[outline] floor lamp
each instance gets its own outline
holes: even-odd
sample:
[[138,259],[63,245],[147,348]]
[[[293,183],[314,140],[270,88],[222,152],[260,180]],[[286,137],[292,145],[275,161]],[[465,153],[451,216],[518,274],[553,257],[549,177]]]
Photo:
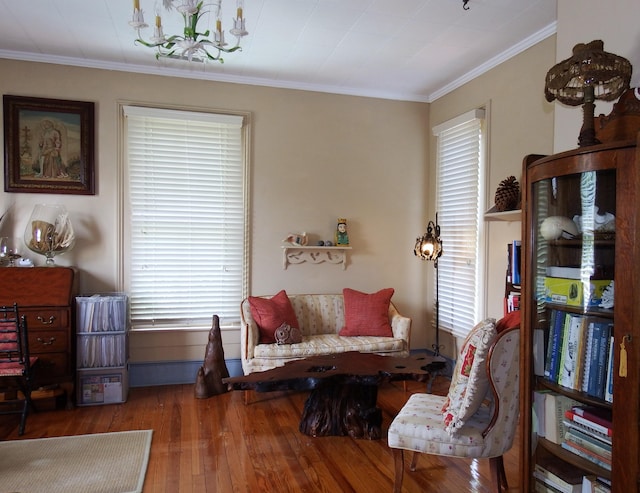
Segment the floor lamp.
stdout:
[[436,356],[440,356],[439,331],[439,283],[438,260],[443,253],[442,242],[436,212],[436,218],[435,223],[432,221],[428,221],[426,233],[422,236],[416,239],[416,243],[414,249],[414,255],[418,257],[422,260],[429,260],[434,262],[436,277],[435,325],[436,333],[436,342],[432,347]]

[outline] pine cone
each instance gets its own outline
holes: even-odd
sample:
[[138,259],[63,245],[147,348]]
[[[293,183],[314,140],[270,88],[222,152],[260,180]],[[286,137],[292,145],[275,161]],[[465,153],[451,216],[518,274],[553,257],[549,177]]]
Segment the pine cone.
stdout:
[[520,188],[518,182],[514,176],[509,176],[508,178],[500,182],[495,194],[495,205],[496,211],[500,212],[514,210],[517,208],[520,200]]

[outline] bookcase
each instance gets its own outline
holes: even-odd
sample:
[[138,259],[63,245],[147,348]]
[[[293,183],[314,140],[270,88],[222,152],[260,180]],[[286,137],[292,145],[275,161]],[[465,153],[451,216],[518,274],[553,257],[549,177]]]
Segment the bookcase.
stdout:
[[128,297],[123,293],[112,293],[110,294],[97,294],[86,296],[76,296],[77,356],[77,405],[84,406],[126,402],[128,390]]
[[[639,433],[640,375],[639,371],[640,311],[637,296],[640,286],[640,164],[636,138],[585,147],[550,156],[528,155],[523,162],[522,299],[521,410],[521,492],[544,491],[539,480],[543,464],[554,463],[570,475],[592,481],[597,477],[613,493],[638,492],[640,450]],[[604,417],[602,428],[598,428],[595,417],[590,417],[587,424],[608,436],[599,441],[603,452],[591,456],[572,447],[572,440],[585,439],[571,416],[584,410]],[[550,393],[555,401],[552,412],[544,412],[544,402]],[[552,439],[549,425],[558,427],[559,435]],[[591,388],[588,384],[595,375]]]

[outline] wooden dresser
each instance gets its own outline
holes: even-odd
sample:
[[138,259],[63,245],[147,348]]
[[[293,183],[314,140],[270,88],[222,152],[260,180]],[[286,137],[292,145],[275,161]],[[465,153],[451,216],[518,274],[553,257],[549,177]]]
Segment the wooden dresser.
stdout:
[[0,272],[0,305],[11,305],[18,302],[20,313],[26,315],[31,355],[39,357],[40,365],[36,375],[36,388],[59,387],[65,391],[68,407],[74,394],[75,370],[75,334],[72,307],[74,279],[74,269],[65,267],[36,267],[32,268],[14,267],[1,267]]

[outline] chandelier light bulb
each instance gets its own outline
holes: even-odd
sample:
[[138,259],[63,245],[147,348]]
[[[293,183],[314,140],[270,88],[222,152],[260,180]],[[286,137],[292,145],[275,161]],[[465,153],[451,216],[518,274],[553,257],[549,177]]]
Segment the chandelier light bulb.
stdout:
[[[162,0],[167,11],[175,10],[183,17],[184,27],[182,34],[165,35],[162,23],[162,18],[158,8],[155,14],[155,20],[152,37],[148,41],[143,38],[141,30],[149,26],[144,21],[143,12],[140,8],[140,0],[133,0],[133,13],[132,20],[128,23],[137,31],[137,38],[135,42],[147,47],[156,49],[156,58],[172,58],[203,62],[216,61],[223,63],[222,54],[241,50],[240,43],[242,37],[248,35],[244,13],[244,0],[236,0],[236,15],[233,19],[233,27],[229,32],[238,39],[235,45],[228,48],[225,39],[225,34],[222,28],[222,0],[206,4],[200,0]],[[207,8],[213,8],[213,17],[215,21],[215,28],[209,29],[202,25],[209,17]]]

